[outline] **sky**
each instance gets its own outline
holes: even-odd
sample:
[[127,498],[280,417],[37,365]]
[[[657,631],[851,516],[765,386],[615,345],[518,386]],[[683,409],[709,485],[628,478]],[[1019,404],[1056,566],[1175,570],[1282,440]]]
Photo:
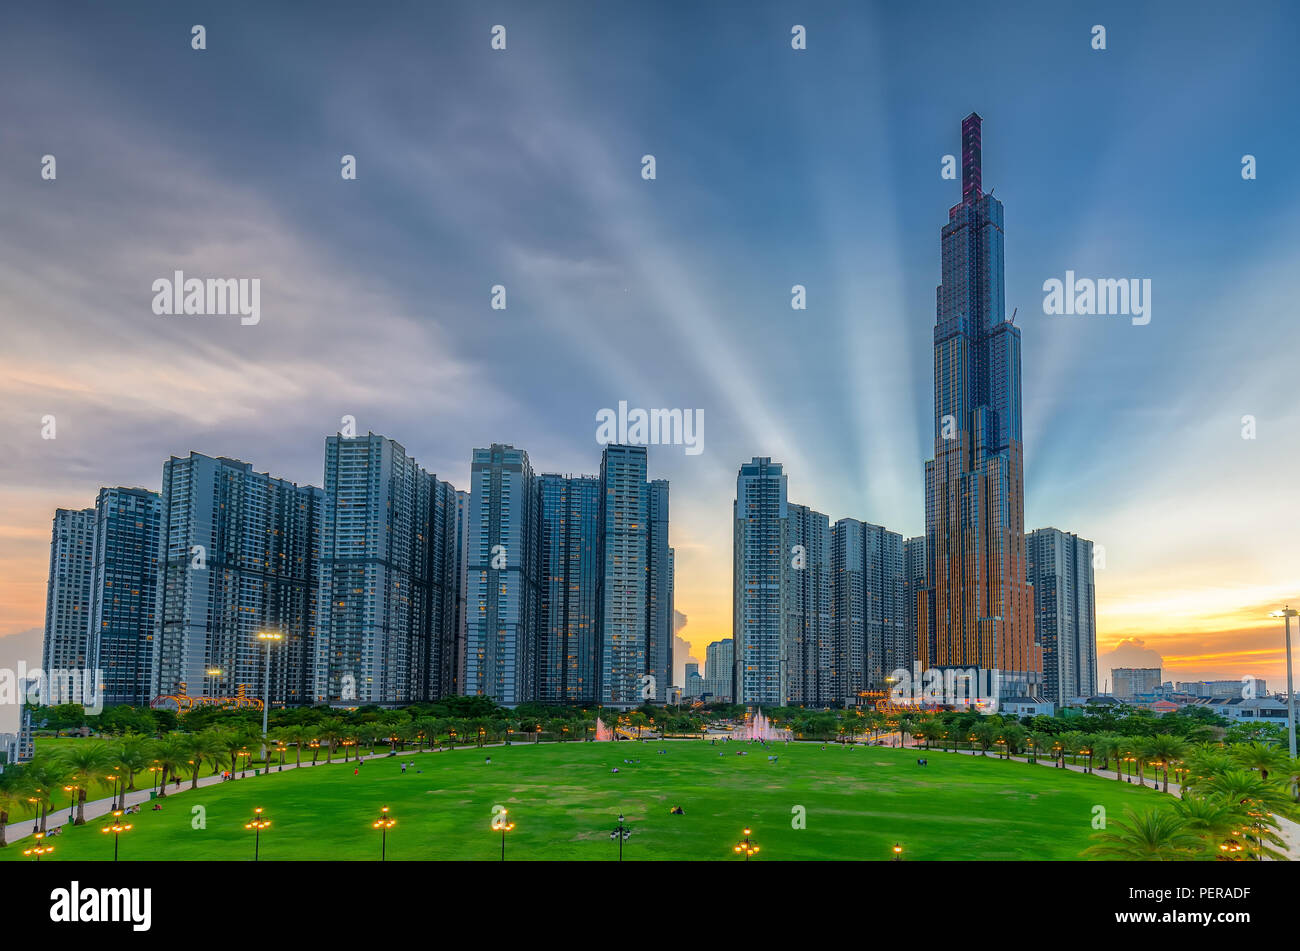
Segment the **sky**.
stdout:
[[[670,479],[680,634],[702,660],[706,643],[731,634],[731,511],[738,465],[759,454],[784,463],[791,500],[916,536],[924,531],[923,463],[931,454],[931,344],[941,228],[961,186],[942,177],[943,156],[960,152],[960,120],[973,110],[983,116],[983,182],[1006,206],[1006,300],[1022,330],[1026,525],[1074,531],[1106,549],[1096,580],[1100,667],[1162,664],[1167,680],[1257,676],[1284,685],[1281,626],[1266,615],[1300,594],[1295,262],[1300,256],[1293,6],[1264,2],[1230,13],[1213,4],[805,3],[322,3],[274,10],[254,3],[11,5],[0,24],[0,188],[7,227],[0,229],[0,538],[0,667],[39,658],[53,509],[90,506],[100,485],[158,486],[164,460],[193,451],[237,457],[279,477],[320,485],[324,439],[350,414],[359,428],[394,437],[428,470],[467,488],[472,448],[500,441],[527,449],[537,471],[598,472],[597,411],[619,405],[701,411],[704,450],[651,446],[650,477]],[[261,279],[261,321],[154,315],[152,283],[179,270],[189,276]],[[1151,320],[1045,315],[1043,282],[1066,274],[1152,281]],[[191,49],[192,25],[206,27],[206,50]],[[341,178],[342,155],[356,156],[356,180]],[[793,25],[806,27],[807,49],[791,49]],[[807,309],[791,309],[793,285],[806,287]],[[506,49],[491,49],[493,26],[506,27]],[[56,179],[41,178],[44,155],[56,156]],[[506,287],[506,309],[491,308],[493,286]],[[1257,178],[1241,177],[1245,154],[1256,156]],[[1106,27],[1106,49],[1093,49],[1093,26]],[[643,155],[655,156],[655,179],[642,178]]]

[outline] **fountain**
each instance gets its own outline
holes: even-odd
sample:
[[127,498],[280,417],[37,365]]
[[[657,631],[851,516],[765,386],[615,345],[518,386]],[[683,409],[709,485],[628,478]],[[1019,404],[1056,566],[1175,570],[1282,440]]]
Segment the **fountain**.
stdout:
[[595,732],[595,741],[600,742],[612,741],[614,737],[612,730],[604,724],[602,719],[597,718]]
[[759,710],[751,717],[747,717],[746,721],[733,731],[733,738],[740,740],[759,741],[781,741],[790,739],[790,731],[772,726],[767,717]]

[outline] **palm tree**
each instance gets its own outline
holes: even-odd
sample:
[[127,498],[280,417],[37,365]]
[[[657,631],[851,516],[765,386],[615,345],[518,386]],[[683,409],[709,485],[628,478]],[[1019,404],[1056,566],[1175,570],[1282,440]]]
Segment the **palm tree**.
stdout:
[[1187,745],[1181,738],[1168,734],[1158,734],[1148,739],[1146,746],[1146,752],[1155,766],[1163,772],[1163,792],[1168,793],[1168,777],[1170,764],[1179,761],[1186,755]]
[[219,761],[219,757],[225,751],[221,736],[212,730],[206,730],[199,733],[184,735],[183,742],[192,766],[192,778],[191,789],[197,788],[201,766],[205,758],[213,764],[215,774]]
[[1126,806],[1124,820],[1111,820],[1104,831],[1093,834],[1094,843],[1083,854],[1105,859],[1151,861],[1186,860],[1193,858],[1202,845],[1201,840],[1189,827],[1187,819],[1170,809],[1160,808],[1149,810],[1139,815]]
[[1094,753],[1103,757],[1102,769],[1108,769],[1113,759],[1117,781],[1123,781],[1123,772],[1122,761],[1126,751],[1126,745],[1125,738],[1112,733],[1103,733],[1094,738],[1093,747]]
[[135,791],[135,776],[148,768],[152,761],[153,739],[134,733],[124,735],[118,746],[117,758],[119,766],[126,772],[126,780],[124,791]]
[[1189,790],[1202,786],[1215,776],[1233,768],[1234,761],[1225,749],[1217,744],[1203,743],[1189,749],[1184,756],[1183,783],[1184,789]]
[[94,781],[102,778],[112,769],[114,756],[104,743],[96,741],[82,741],[60,752],[60,760],[69,772],[71,783],[77,790],[77,807],[74,825],[85,825],[84,809],[89,788]]
[[333,753],[344,734],[344,726],[340,718],[330,718],[320,722],[316,736],[321,740],[327,743],[327,765],[331,762]]
[[48,756],[42,757],[38,756],[20,774],[17,791],[26,801],[35,806],[39,817],[39,831],[46,832],[48,813],[53,807],[56,792],[65,785],[69,777],[66,768],[58,761]]
[[166,783],[169,775],[179,775],[180,770],[189,763],[189,753],[185,737],[177,734],[171,734],[161,740],[155,748],[154,755],[154,761],[161,768],[158,798],[166,798]]
[[1188,829],[1204,840],[1207,852],[1217,858],[1229,854],[1241,824],[1242,816],[1237,806],[1221,796],[1203,796],[1191,794],[1175,802],[1175,810],[1186,822]]
[[1259,771],[1263,779],[1268,780],[1269,771],[1285,771],[1289,765],[1289,757],[1281,748],[1256,741],[1246,743],[1234,744],[1228,751],[1233,762],[1245,769]]
[[1290,806],[1290,797],[1284,786],[1274,780],[1266,780],[1258,772],[1238,769],[1230,769],[1209,779],[1203,786],[1207,792],[1219,795],[1239,808],[1248,848],[1255,857],[1286,858],[1285,854],[1270,847],[1285,844],[1277,833],[1278,823],[1275,814],[1286,811]]
[[315,738],[313,733],[307,726],[300,725],[291,725],[283,728],[284,732],[283,736],[286,741],[293,744],[295,748],[295,767],[301,767],[301,750]]
[[11,811],[15,811],[27,802],[27,798],[23,791],[22,777],[24,769],[17,765],[10,765],[4,772],[0,772],[0,849],[7,846],[5,833]]

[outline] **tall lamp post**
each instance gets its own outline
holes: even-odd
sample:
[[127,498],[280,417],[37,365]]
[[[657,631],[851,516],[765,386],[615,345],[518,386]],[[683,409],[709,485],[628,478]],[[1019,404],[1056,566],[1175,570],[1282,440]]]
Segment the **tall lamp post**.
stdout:
[[264,817],[262,807],[256,807],[253,819],[243,827],[247,830],[251,830],[255,831],[255,856],[254,861],[257,862],[260,856],[260,832],[264,829],[269,827],[271,823],[269,819]]
[[270,657],[272,643],[282,641],[282,633],[271,631],[258,632],[258,638],[264,641],[266,647],[263,706],[262,739],[263,739],[261,756],[265,759],[266,753],[265,739],[268,731]]
[[112,812],[113,820],[110,824],[101,827],[101,832],[106,834],[111,833],[114,835],[114,862],[118,862],[118,852],[120,833],[131,830],[132,825],[123,823],[121,819],[123,812],[122,810],[116,810]]
[[744,854],[746,863],[750,860],[750,857],[760,851],[759,847],[751,838],[752,833],[750,828],[745,828],[743,831],[744,838],[733,847],[733,851],[740,854]]
[[1289,753],[1293,761],[1297,755],[1296,728],[1296,715],[1292,668],[1291,635],[1290,628],[1291,618],[1297,616],[1300,612],[1287,606],[1283,610],[1271,612],[1270,617],[1284,617],[1288,693],[1288,719]]
[[508,810],[502,809],[494,817],[492,821],[492,829],[501,831],[501,856],[500,860],[504,862],[505,856],[506,833],[513,830],[516,825],[512,822],[508,821]]
[[610,838],[618,840],[619,848],[619,862],[623,862],[623,843],[630,838],[631,833],[630,829],[625,828],[624,823],[625,819],[621,812],[618,817],[618,828],[610,832]]
[[372,824],[372,827],[381,830],[381,862],[386,860],[386,839],[387,831],[395,825],[395,820],[389,814],[389,807],[382,807],[380,818]]

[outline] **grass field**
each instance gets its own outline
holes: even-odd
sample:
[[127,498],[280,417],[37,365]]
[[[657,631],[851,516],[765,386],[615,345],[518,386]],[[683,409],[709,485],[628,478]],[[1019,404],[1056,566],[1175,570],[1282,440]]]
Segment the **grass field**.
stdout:
[[[378,860],[381,834],[370,826],[386,805],[398,824],[387,834],[389,860],[498,859],[502,837],[491,829],[492,807],[505,805],[516,828],[507,834],[506,860],[610,860],[618,855],[609,835],[621,810],[633,834],[624,846],[626,860],[706,859],[740,861],[731,849],[747,824],[762,849],[754,860],[889,859],[895,842],[903,845],[905,860],[1016,859],[1075,859],[1090,843],[1094,805],[1103,805],[1110,816],[1170,800],[1153,790],[1056,769],[983,757],[897,749],[809,744],[710,744],[694,742],[517,745],[446,753],[410,753],[367,761],[354,776],[354,764],[285,771],[167,796],[159,813],[145,805],[121,840],[121,859],[250,860],[254,835],[242,828],[259,805],[273,822],[261,841],[261,859]],[[49,860],[112,859],[113,837],[99,833],[103,818],[77,829],[66,825]],[[21,860],[25,839],[0,851],[0,860]],[[806,809],[806,829],[791,827],[797,805]],[[192,807],[202,807],[205,826],[197,829]],[[917,755],[927,755],[929,766],[916,766]],[[416,763],[403,775],[401,761]],[[669,814],[679,804],[685,815]]]

